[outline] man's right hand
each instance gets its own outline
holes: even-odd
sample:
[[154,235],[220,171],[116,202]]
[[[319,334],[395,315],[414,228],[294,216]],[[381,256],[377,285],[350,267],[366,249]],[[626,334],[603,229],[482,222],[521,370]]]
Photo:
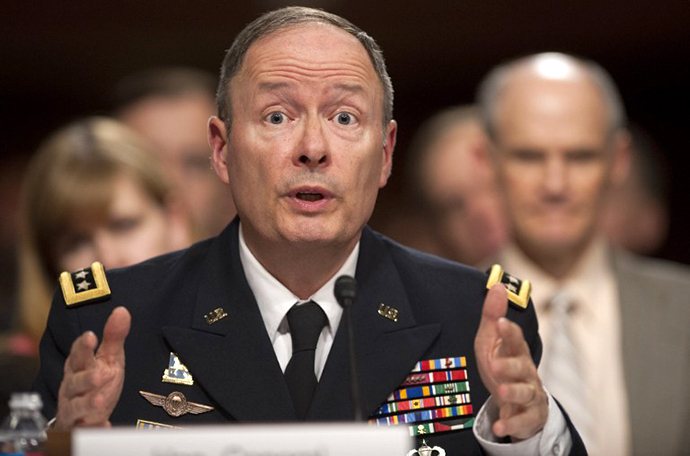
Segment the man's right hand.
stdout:
[[55,424],[55,430],[69,430],[76,426],[90,426],[97,427],[110,426],[109,418],[118,402],[123,386],[125,361],[124,342],[130,330],[131,316],[124,307],[118,307],[113,310],[104,327],[103,340],[97,351],[95,351],[98,341],[96,336],[92,331],[87,331],[74,341],[64,367],[64,376],[58,393],[58,409]]

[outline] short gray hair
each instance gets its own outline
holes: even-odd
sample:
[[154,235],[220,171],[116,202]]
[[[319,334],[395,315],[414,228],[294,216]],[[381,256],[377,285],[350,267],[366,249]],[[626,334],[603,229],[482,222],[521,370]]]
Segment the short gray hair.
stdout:
[[611,133],[626,127],[627,120],[625,111],[619,91],[608,72],[598,64],[590,60],[581,59],[567,54],[553,53],[540,53],[512,60],[495,67],[486,75],[480,84],[477,94],[477,102],[479,106],[483,125],[490,138],[497,141],[496,118],[496,107],[502,90],[507,84],[512,74],[516,71],[529,65],[542,58],[552,56],[560,58],[564,61],[581,69],[589,76],[600,91],[608,108],[610,125],[609,129]]
[[249,24],[238,34],[230,48],[226,53],[221,69],[219,84],[216,96],[219,112],[219,116],[230,130],[232,118],[230,83],[232,79],[240,70],[245,56],[252,44],[258,40],[275,32],[294,26],[309,23],[320,23],[332,25],[354,36],[366,49],[383,89],[383,127],[385,132],[386,127],[393,117],[393,90],[392,83],[387,71],[382,51],[376,42],[368,34],[345,19],[319,9],[292,6],[281,8],[264,14]]

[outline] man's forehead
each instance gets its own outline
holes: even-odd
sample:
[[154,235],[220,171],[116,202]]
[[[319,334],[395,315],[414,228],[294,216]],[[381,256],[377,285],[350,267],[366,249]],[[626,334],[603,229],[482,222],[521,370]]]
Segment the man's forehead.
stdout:
[[578,123],[589,126],[595,130],[607,131],[607,104],[601,91],[590,81],[584,78],[579,80],[559,81],[547,80],[536,78],[521,78],[513,81],[505,87],[498,101],[497,112],[497,119],[499,126],[516,125],[523,125],[537,121],[544,125],[561,126]]
[[[265,45],[269,42],[268,46],[273,46],[288,43],[291,47],[300,44],[310,47],[318,46],[320,43],[314,41],[332,40],[336,40],[353,45],[357,45],[362,51],[366,53],[363,45],[350,33],[334,25],[317,21],[307,22],[294,24],[279,28],[267,34],[260,37],[250,45],[247,51],[248,55],[253,49]],[[340,48],[332,49],[337,52]]]
[[[320,78],[324,75],[348,77],[369,83],[378,80],[372,61],[363,45],[353,36],[347,32],[332,25],[315,22],[295,25],[278,30],[259,39],[250,46],[238,74],[239,79],[257,79],[268,74],[275,75],[291,75]],[[347,83],[342,82],[342,87],[347,89]],[[358,84],[353,82],[349,84],[352,88]]]

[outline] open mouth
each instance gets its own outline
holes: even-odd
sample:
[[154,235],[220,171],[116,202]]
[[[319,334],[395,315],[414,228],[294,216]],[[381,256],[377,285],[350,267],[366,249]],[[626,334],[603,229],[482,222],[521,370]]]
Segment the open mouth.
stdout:
[[311,202],[318,201],[324,198],[323,194],[319,193],[303,192],[298,192],[296,195],[297,198],[304,201]]

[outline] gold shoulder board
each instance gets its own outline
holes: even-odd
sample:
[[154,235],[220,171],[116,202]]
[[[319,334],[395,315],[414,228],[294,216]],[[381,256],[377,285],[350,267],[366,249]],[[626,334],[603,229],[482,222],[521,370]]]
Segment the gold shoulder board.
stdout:
[[103,265],[99,262],[94,262],[90,267],[79,270],[72,273],[66,272],[62,272],[59,279],[65,302],[69,306],[92,303],[104,300],[111,294],[109,286],[106,279]]
[[498,283],[502,283],[506,288],[508,296],[510,302],[523,309],[527,308],[531,291],[531,283],[527,280],[521,280],[505,272],[499,264],[495,264],[486,272],[490,275],[486,286],[488,290]]

